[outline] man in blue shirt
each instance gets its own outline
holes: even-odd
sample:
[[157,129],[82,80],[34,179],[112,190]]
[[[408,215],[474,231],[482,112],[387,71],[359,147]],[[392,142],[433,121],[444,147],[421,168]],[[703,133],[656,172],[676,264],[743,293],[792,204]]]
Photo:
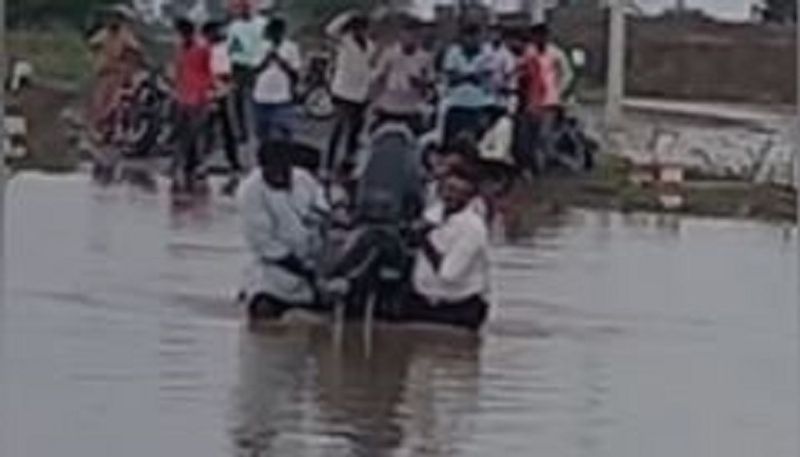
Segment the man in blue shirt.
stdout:
[[443,68],[447,78],[447,88],[444,101],[446,111],[444,131],[444,144],[451,144],[455,138],[466,132],[472,134],[476,140],[480,138],[480,132],[485,128],[484,119],[487,109],[491,107],[494,100],[492,95],[493,57],[488,47],[483,45],[480,27],[474,24],[468,24],[461,29],[459,41],[446,52]]

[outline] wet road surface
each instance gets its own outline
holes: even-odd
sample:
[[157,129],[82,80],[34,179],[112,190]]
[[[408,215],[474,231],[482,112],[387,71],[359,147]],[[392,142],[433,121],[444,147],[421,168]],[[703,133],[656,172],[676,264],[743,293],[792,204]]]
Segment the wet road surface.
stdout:
[[14,178],[9,193],[8,257],[9,291],[0,315],[0,455],[48,457],[126,456],[587,456],[598,457],[755,456],[798,456],[797,248],[794,236],[783,227],[737,222],[573,212],[533,224],[521,217],[510,221],[493,252],[495,312],[482,339],[422,328],[379,328],[369,355],[356,328],[349,330],[337,351],[326,327],[297,324],[248,329],[231,303],[244,259],[234,209],[228,200],[182,205],[129,187],[95,188],[82,176],[52,178],[25,174]]

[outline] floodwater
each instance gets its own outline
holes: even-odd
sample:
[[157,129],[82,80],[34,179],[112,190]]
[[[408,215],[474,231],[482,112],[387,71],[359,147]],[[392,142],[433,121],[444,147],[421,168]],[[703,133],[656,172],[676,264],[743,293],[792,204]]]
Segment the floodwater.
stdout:
[[510,222],[493,252],[495,312],[482,339],[422,328],[378,328],[369,352],[358,329],[349,329],[338,349],[326,327],[298,323],[249,329],[231,304],[244,258],[231,202],[185,205],[127,187],[97,189],[83,176],[50,178],[35,174],[14,177],[8,196],[8,295],[0,312],[0,455],[5,457],[170,456],[584,456],[601,457],[752,456],[791,457],[798,456],[798,303],[796,238],[788,228],[753,223],[583,212],[565,214],[534,225],[520,217]]

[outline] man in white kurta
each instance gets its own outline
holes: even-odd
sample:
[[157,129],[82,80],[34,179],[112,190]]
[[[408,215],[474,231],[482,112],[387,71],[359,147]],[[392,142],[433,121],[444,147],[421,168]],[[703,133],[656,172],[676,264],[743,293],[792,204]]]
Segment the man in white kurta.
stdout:
[[259,151],[259,167],[250,174],[242,184],[238,196],[238,204],[243,224],[244,239],[251,258],[246,270],[244,289],[250,313],[266,317],[279,317],[286,310],[293,307],[312,307],[315,295],[313,279],[316,257],[320,247],[319,226],[320,215],[326,208],[321,187],[311,175],[303,170],[290,166],[287,154],[289,145],[280,143],[266,143]]

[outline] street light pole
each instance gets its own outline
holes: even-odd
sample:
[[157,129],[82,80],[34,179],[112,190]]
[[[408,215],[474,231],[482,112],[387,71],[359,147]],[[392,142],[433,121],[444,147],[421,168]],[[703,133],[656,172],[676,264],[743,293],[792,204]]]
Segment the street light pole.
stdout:
[[609,29],[607,86],[605,115],[607,128],[612,129],[621,127],[622,121],[622,107],[624,95],[625,73],[625,42],[626,38],[625,7],[625,0],[609,0]]
[[0,312],[2,312],[6,289],[5,248],[6,244],[5,240],[6,212],[6,190],[8,175],[6,164],[8,150],[6,150],[7,139],[6,124],[6,85],[9,61],[6,46],[6,0],[0,0]]
[[796,92],[796,111],[795,128],[794,169],[794,183],[796,196],[797,216],[798,248],[800,255],[800,0],[797,0],[797,6],[795,18],[796,30],[796,37],[797,43],[796,47],[797,59],[797,68],[796,81],[797,87]]

